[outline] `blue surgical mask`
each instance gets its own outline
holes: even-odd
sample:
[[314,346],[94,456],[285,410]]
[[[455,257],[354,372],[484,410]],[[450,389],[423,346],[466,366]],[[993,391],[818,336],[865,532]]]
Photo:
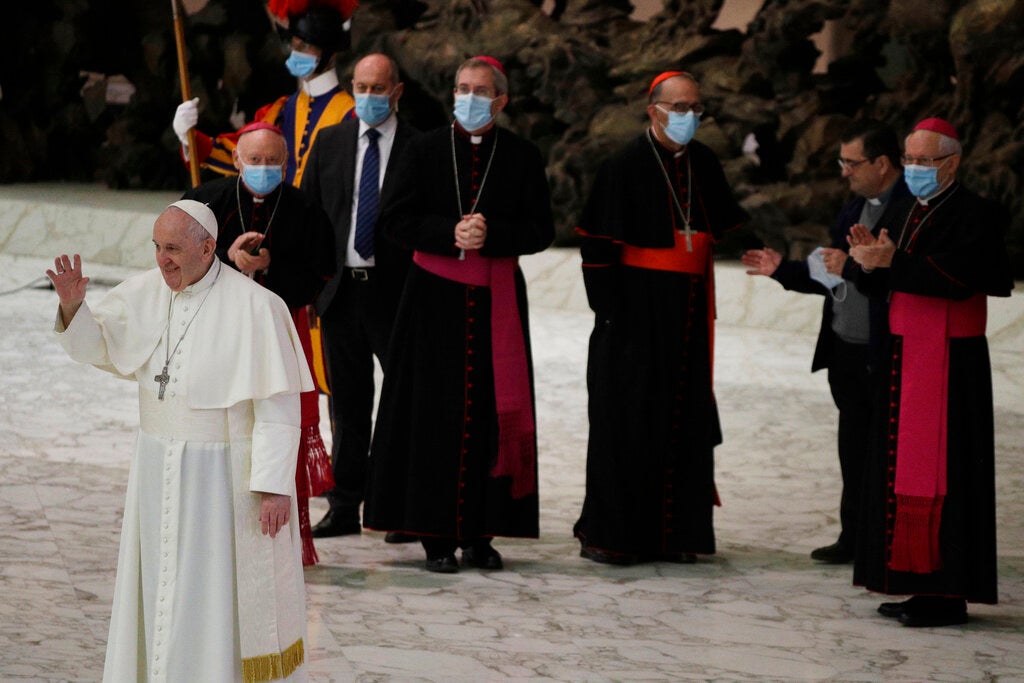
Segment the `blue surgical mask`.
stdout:
[[491,106],[493,99],[473,94],[455,94],[454,115],[459,124],[467,131],[472,132],[480,129],[492,122]]
[[285,64],[289,72],[294,76],[298,78],[303,78],[311,74],[315,69],[319,60],[317,56],[294,50],[292,50]]
[[242,164],[242,180],[251,191],[258,195],[266,195],[275,190],[282,181],[283,177],[282,167],[278,165],[250,165]]
[[659,107],[657,108],[668,115],[668,123],[662,127],[667,137],[677,144],[683,145],[688,144],[693,137],[699,125],[699,118],[694,112],[690,111],[684,113],[672,112]]
[[389,95],[380,95],[379,94],[355,94],[355,110],[358,118],[369,125],[374,126],[382,122],[389,116],[391,109]]
[[938,171],[942,164],[938,167],[934,167],[917,165],[906,165],[904,168],[904,178],[910,192],[916,197],[923,199],[933,196],[941,188],[938,179]]

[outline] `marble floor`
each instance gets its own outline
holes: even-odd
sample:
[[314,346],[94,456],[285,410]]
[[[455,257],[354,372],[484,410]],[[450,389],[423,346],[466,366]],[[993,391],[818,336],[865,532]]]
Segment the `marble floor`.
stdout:
[[[497,541],[508,568],[501,572],[424,573],[419,546],[387,546],[377,532],[317,542],[322,564],[307,570],[310,672],[312,681],[540,681],[742,680],[803,681],[1024,681],[1024,381],[1019,344],[993,348],[996,404],[1000,605],[973,607],[967,626],[912,631],[874,613],[881,598],[851,586],[849,566],[820,566],[807,558],[811,549],[836,539],[839,479],[834,447],[834,410],[823,375],[808,373],[814,338],[810,330],[788,331],[728,322],[719,326],[715,376],[726,442],[716,451],[717,483],[724,505],[715,513],[719,552],[692,565],[653,564],[623,568],[597,565],[580,559],[570,530],[582,500],[587,427],[584,370],[590,315],[558,297],[579,301],[579,283],[560,283],[540,273],[531,283],[540,447],[541,537],[535,541]],[[46,260],[0,254],[0,681],[96,681],[101,675],[127,466],[137,420],[133,385],[71,362],[48,336],[57,302],[53,291],[33,286],[13,291],[42,273]],[[123,276],[125,268],[92,267],[97,290]],[[758,317],[782,291],[765,282]],[[316,519],[324,501],[314,500]]]

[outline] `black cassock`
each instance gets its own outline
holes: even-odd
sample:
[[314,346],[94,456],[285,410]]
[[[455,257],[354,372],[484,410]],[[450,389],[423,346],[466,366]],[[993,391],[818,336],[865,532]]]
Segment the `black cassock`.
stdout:
[[[715,500],[713,449],[722,439],[712,384],[709,276],[623,265],[622,247],[671,248],[683,223],[679,209],[690,214],[691,230],[710,234],[713,241],[748,218],[735,200],[715,155],[700,142],[691,142],[680,155],[674,155],[644,133],[602,166],[581,218],[583,269],[589,302],[596,315],[590,342],[587,374],[590,419],[585,502],[574,532],[584,546],[643,559],[669,558],[684,553],[713,553],[715,549],[712,515]],[[669,193],[666,175],[676,191],[678,206]]]
[[291,310],[311,304],[326,281],[332,277],[335,269],[333,232],[326,216],[320,207],[312,204],[301,190],[284,183],[257,203],[236,175],[207,182],[186,192],[183,198],[207,203],[218,218],[217,254],[228,266],[235,267],[226,252],[242,232],[254,231],[267,234],[260,248],[267,248],[272,257],[268,271],[255,275],[258,282],[282,298]]
[[[896,436],[899,429],[902,335],[892,334],[885,366],[876,386],[878,404],[884,406],[873,425],[865,475],[862,525],[856,553],[854,583],[873,591],[895,595],[934,595],[992,604],[997,601],[993,410],[991,371],[986,336],[957,337],[949,340],[946,472],[947,489],[939,525],[939,551],[942,567],[927,574],[889,569],[895,511]],[[891,267],[860,276],[859,287],[878,297],[897,292],[962,302],[976,295],[1009,296],[1013,283],[1003,236],[1009,220],[1004,210],[956,183],[922,208],[914,198],[904,200],[897,214],[900,224],[884,226],[898,246]]]
[[[464,540],[493,536],[532,537],[538,536],[538,500],[535,481],[528,496],[513,498],[509,478],[491,476],[499,448],[491,349],[491,297],[489,287],[467,285],[435,275],[414,263],[410,268],[394,326],[372,443],[363,524],[369,528]],[[539,252],[553,240],[553,225],[545,167],[536,147],[504,129],[493,128],[476,144],[456,126],[454,136],[451,128],[438,129],[412,140],[396,166],[395,192],[382,198],[381,224],[386,235],[404,247],[434,255],[457,256],[453,229],[480,193],[475,211],[486,217],[487,235],[481,256],[506,257]],[[526,346],[525,365],[532,381],[525,283],[517,267],[515,275],[516,298]],[[456,189],[453,147],[459,175],[459,193]],[[532,472],[536,472],[536,442],[534,437]]]

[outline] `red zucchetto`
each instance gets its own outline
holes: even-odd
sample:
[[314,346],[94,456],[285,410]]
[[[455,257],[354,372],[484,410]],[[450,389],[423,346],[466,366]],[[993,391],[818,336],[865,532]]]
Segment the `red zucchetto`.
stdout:
[[681,71],[665,71],[654,78],[649,87],[648,94],[649,96],[658,85],[665,80],[673,77],[680,76],[687,77],[692,79],[692,75],[687,72]]
[[943,119],[935,117],[931,117],[923,120],[916,125],[913,129],[914,131],[923,130],[932,131],[953,139],[959,141],[959,137],[955,128],[951,123]]
[[502,74],[507,76],[507,74],[504,67],[500,61],[490,56],[484,55],[479,55],[472,58],[474,59],[482,61],[487,63],[496,69]]
[[283,137],[284,135],[282,130],[278,127],[264,121],[255,121],[246,125],[237,132],[239,136],[243,135],[247,133],[259,130],[269,130]]

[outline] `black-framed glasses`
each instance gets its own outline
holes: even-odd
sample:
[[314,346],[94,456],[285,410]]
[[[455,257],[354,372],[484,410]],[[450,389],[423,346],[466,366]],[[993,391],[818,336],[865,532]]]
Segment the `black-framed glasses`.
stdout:
[[854,170],[861,165],[874,160],[870,158],[856,160],[839,157],[837,162],[841,169],[845,171],[849,170],[850,171]]
[[654,103],[657,105],[670,105],[666,108],[671,112],[684,114],[691,111],[698,116],[703,114],[706,111],[704,105],[700,102],[675,102],[659,101]]
[[911,156],[905,155],[901,156],[901,160],[904,165],[916,165],[929,166],[936,162],[940,161],[955,155],[951,153],[945,155],[936,157],[916,156]]

